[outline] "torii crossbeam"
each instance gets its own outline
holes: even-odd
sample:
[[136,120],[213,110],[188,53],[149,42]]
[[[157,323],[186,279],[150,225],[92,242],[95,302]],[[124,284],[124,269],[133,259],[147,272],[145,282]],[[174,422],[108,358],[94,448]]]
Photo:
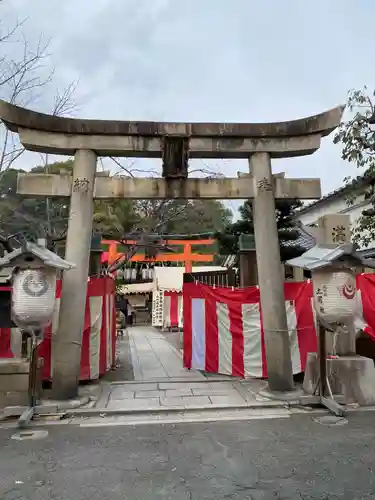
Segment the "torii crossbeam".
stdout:
[[[283,158],[313,154],[320,146],[321,138],[331,133],[340,122],[344,107],[340,106],[320,114],[292,121],[273,123],[180,123],[90,120],[63,118],[39,113],[0,101],[0,118],[11,131],[18,133],[22,144],[30,151],[67,155],[74,155],[73,175],[20,174],[18,180],[18,193],[31,196],[65,196],[71,199],[66,251],[66,259],[75,263],[76,269],[64,273],[58,333],[55,346],[53,386],[56,397],[65,398],[75,396],[78,384],[80,356],[80,346],[84,317],[94,198],[107,199],[121,198],[146,199],[180,198],[225,199],[252,199],[253,206],[258,272],[267,358],[268,379],[271,390],[286,391],[293,389],[292,369],[284,297],[283,278],[280,261],[279,246],[275,215],[275,198],[312,199],[321,197],[319,179],[285,179],[282,175],[272,176],[271,158]],[[163,177],[158,179],[135,179],[124,177],[112,177],[96,174],[97,156],[125,156],[163,158]],[[187,178],[188,158],[249,158],[250,174],[234,179],[200,179]]]

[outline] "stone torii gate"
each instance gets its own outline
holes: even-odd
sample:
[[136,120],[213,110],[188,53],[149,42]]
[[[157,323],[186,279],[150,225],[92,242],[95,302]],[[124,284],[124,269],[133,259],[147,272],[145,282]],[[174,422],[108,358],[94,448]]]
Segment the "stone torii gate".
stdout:
[[[258,273],[266,348],[269,386],[271,390],[288,391],[293,389],[292,368],[284,298],[283,280],[275,215],[275,198],[317,199],[321,197],[320,179],[287,179],[282,175],[272,176],[271,158],[284,158],[313,154],[320,146],[321,138],[331,133],[339,125],[344,107],[338,107],[317,115],[288,122],[270,123],[174,123],[94,120],[63,118],[39,113],[0,101],[0,118],[11,131],[19,134],[20,140],[26,149],[36,152],[74,156],[73,175],[33,174],[18,174],[18,194],[31,196],[70,197],[70,215],[66,246],[66,259],[75,263],[76,269],[64,272],[58,332],[54,345],[54,365],[53,386],[56,397],[63,399],[76,396],[78,384],[81,343],[85,306],[94,199],[128,198],[133,199],[251,199],[253,204]],[[154,179],[104,176],[96,172],[97,156],[150,157],[163,159],[163,177]],[[236,178],[215,179],[187,178],[188,158],[249,158],[249,173]]]

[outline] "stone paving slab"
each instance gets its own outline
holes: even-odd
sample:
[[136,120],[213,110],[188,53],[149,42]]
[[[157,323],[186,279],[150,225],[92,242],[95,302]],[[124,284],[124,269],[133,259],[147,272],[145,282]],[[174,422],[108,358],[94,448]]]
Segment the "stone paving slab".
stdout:
[[[216,382],[211,383],[206,380],[199,382],[195,381],[177,382],[134,383],[121,386],[117,384],[112,386],[109,390],[109,396],[104,407],[108,408],[123,409],[125,410],[131,408],[134,404],[134,411],[138,410],[140,406],[146,409],[151,409],[158,405],[162,407],[174,407],[178,406],[182,408],[198,407],[223,406],[233,407],[237,405],[242,407],[252,402],[256,403],[256,397],[246,388],[242,390],[245,392],[245,398],[237,388],[237,384],[230,382]],[[123,400],[123,406],[120,405]]]
[[206,388],[205,384],[203,387],[195,388],[191,389],[194,396],[207,395],[209,396],[214,395],[226,395],[234,393],[235,389],[232,385],[230,385],[226,388],[222,387],[221,388],[217,388],[213,386],[207,386]]
[[[165,390],[165,393],[166,397],[174,397],[187,396],[191,396],[195,395],[190,388],[186,387],[187,388],[173,389],[169,389]],[[202,394],[205,395],[207,394]]]
[[180,397],[163,397],[160,401],[162,406],[169,407],[180,406],[184,408],[189,407],[207,406],[212,404],[208,396],[191,397],[187,396],[182,396]]
[[161,404],[159,398],[150,398],[146,399],[141,399],[133,400],[129,399],[121,400],[110,400],[107,405],[106,409],[112,410],[112,409],[137,411],[138,410],[151,410],[160,408]]
[[246,381],[236,378],[224,377],[220,375],[208,375],[197,371],[184,369],[181,353],[169,343],[165,336],[154,328],[147,326],[128,328],[129,343],[131,351],[131,357],[134,364],[135,381],[122,384],[116,383],[107,387],[105,396],[98,401],[97,408],[130,411],[161,409],[172,408],[203,408],[247,406],[260,404],[258,392],[267,384],[263,381],[255,380]]
[[245,405],[246,401],[242,398],[240,394],[236,393],[238,394],[224,395],[211,395],[209,396],[210,400],[213,405],[225,405],[229,406],[240,405]]
[[169,379],[180,377],[185,379],[194,378],[199,378],[206,379],[200,372],[186,370],[183,366],[181,353],[172,346],[167,340],[163,334],[158,332],[155,328],[148,326],[138,327],[131,327],[127,329],[135,380],[148,380],[164,378]]
[[162,392],[157,390],[153,391],[136,391],[135,394],[135,398],[138,399],[159,398],[162,394]]
[[[236,380],[231,379],[233,380],[229,381],[218,381],[208,380],[208,385],[216,389],[226,389],[230,387],[231,388],[235,387],[239,382]],[[199,384],[201,385],[196,387],[202,387],[203,385],[204,384]]]
[[109,398],[109,399],[114,400],[130,399],[134,399],[135,397],[135,392],[133,391],[123,391],[119,389],[115,389],[114,391],[110,393]]
[[[199,375],[195,377],[187,377],[181,376],[171,378],[169,377],[162,377],[159,379],[151,381],[141,380],[130,380],[118,381],[120,380],[106,382],[106,384],[110,384],[113,386],[117,385],[122,386],[126,386],[132,384],[160,383],[180,383],[184,384],[188,381],[194,384],[194,382],[216,384],[220,382],[227,382],[228,384],[228,379],[224,377],[218,377],[214,379],[204,376],[202,379],[201,373],[195,371],[194,374]],[[235,383],[238,381],[243,383],[243,379],[233,379],[233,376],[229,382],[231,383]]]
[[143,370],[142,372],[145,379],[146,380],[158,380],[164,373],[159,370],[153,370],[155,371],[147,370]]
[[165,390],[170,389],[176,390],[181,389],[187,388],[187,387],[191,389],[197,388],[197,389],[202,387],[203,386],[210,386],[209,382],[202,380],[202,382],[195,381],[193,382],[188,381],[184,382],[178,382],[174,383],[173,381],[167,382],[163,382],[159,383],[159,389]]
[[111,393],[120,392],[129,392],[144,391],[148,391],[159,390],[158,383],[150,383],[140,384],[133,383],[129,384],[122,384],[124,385],[116,384],[117,385],[109,384],[112,389]]

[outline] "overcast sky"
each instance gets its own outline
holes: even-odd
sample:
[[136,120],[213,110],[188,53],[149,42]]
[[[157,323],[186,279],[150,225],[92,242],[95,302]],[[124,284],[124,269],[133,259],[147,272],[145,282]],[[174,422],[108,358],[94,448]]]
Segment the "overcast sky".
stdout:
[[[75,79],[80,79],[78,98],[80,104],[79,116],[87,118],[194,121],[232,121],[247,122],[288,120],[317,113],[345,102],[350,88],[375,87],[375,67],[372,62],[375,44],[375,0],[147,0],[2,0],[6,4],[1,7],[3,25],[12,26],[16,18],[29,17],[23,28],[28,40],[35,41],[41,34],[51,38],[51,64],[56,67],[55,84],[62,87]],[[275,161],[274,171],[284,171],[291,177],[321,177],[324,194],[336,188],[353,168],[340,160],[340,148],[333,145],[331,137],[324,139],[322,149],[311,157]],[[226,175],[233,175],[238,169],[247,170],[246,162],[216,162],[216,168]],[[47,98],[34,103],[32,107],[45,110],[51,105]],[[29,157],[22,159],[22,167],[31,166]]]

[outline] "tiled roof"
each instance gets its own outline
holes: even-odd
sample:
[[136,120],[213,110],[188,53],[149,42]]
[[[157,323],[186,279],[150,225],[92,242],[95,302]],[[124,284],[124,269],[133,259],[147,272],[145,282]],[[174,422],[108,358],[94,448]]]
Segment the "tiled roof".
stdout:
[[329,200],[343,195],[350,192],[355,185],[356,188],[361,187],[365,187],[369,185],[374,182],[374,175],[364,175],[353,180],[353,182],[350,182],[340,187],[317,200],[303,207],[296,212],[296,217],[302,214],[307,212],[311,209]]
[[316,239],[314,235],[314,229],[304,225],[300,224],[301,225],[297,229],[299,233],[299,237],[295,240],[285,241],[282,243],[284,247],[301,247],[308,250],[316,245]]
[[25,253],[31,254],[43,261],[46,266],[52,267],[63,270],[74,269],[76,265],[65,260],[60,257],[46,248],[40,246],[34,243],[30,242],[26,242],[23,246],[7,254],[5,254],[3,258],[0,258],[0,267],[9,267],[20,257]]
[[302,255],[293,259],[287,261],[288,265],[301,268],[308,270],[315,270],[331,266],[334,262],[338,261],[344,257],[348,258],[350,263],[353,265],[366,266],[371,268],[375,268],[375,261],[368,260],[366,261],[355,251],[354,244],[350,243],[346,243],[334,248],[328,247],[321,245],[316,245]]

